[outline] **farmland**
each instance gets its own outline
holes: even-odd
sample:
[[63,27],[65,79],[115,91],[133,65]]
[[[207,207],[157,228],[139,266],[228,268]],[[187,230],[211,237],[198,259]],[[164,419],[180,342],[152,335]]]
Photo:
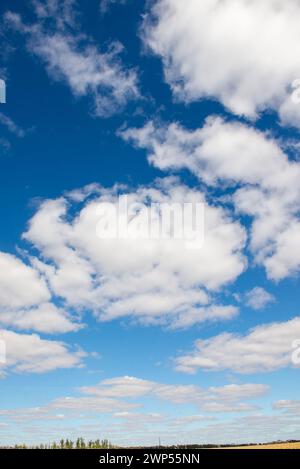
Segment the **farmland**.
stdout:
[[287,450],[300,449],[300,442],[283,442],[281,443],[260,444],[259,445],[239,446],[229,447],[226,449],[263,449],[274,449]]

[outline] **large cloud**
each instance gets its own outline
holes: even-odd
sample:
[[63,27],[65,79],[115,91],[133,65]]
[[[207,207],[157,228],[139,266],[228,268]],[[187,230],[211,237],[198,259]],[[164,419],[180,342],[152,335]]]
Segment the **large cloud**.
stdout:
[[[67,306],[94,311],[95,315],[103,321],[128,316],[145,323],[158,323],[176,327],[185,327],[209,319],[214,320],[230,318],[237,314],[237,309],[231,306],[216,305],[213,300],[213,293],[236,278],[245,268],[245,260],[241,253],[245,240],[245,234],[238,222],[233,222],[222,209],[207,204],[202,193],[182,185],[175,179],[168,178],[156,182],[152,187],[140,187],[135,191],[124,188],[105,189],[93,187],[94,192],[85,200],[78,201],[86,196],[84,190],[56,200],[45,201],[31,220],[24,237],[40,251],[40,259],[32,258],[32,264],[47,278],[54,293],[65,301]],[[205,211],[204,242],[203,247],[188,249],[185,239],[148,239],[140,231],[151,204],[169,204],[202,203]],[[106,206],[118,207],[119,196],[126,197],[130,207],[135,207],[131,225],[131,238],[103,239],[97,235],[97,228],[103,218],[111,222]],[[119,222],[124,218],[124,213],[118,212],[117,217]],[[159,212],[155,212],[152,222],[156,223]]]
[[299,182],[300,174],[300,163],[291,160],[277,142],[264,133],[236,122],[225,122],[222,118],[212,117],[205,122],[204,127],[194,130],[189,130],[176,123],[159,126],[152,122],[139,129],[131,128],[121,131],[120,135],[126,140],[132,141],[139,147],[147,149],[149,162],[163,170],[179,170],[186,167],[209,187],[223,189],[229,201],[227,189],[232,187],[234,191],[230,199],[234,204],[237,212],[253,218],[250,247],[258,262],[264,265],[270,278],[279,280],[298,271],[300,264],[299,208],[300,196]]
[[300,125],[300,108],[291,100],[292,82],[300,77],[300,63],[297,51],[300,41],[299,23],[300,19],[300,6],[298,0],[190,0],[186,2],[179,0],[158,0],[154,6],[152,12],[147,18],[144,39],[151,49],[162,58],[166,79],[176,96],[185,101],[192,101],[207,97],[216,98],[234,113],[254,118],[262,109],[271,108],[279,111],[283,121]]
[[286,322],[261,325],[251,330],[245,335],[224,333],[208,339],[196,341],[194,351],[186,355],[183,355],[176,359],[176,364],[177,370],[189,373],[193,373],[200,369],[211,371],[230,370],[237,373],[251,373],[268,372],[293,365],[292,361],[293,343],[300,335],[300,318],[295,318]]

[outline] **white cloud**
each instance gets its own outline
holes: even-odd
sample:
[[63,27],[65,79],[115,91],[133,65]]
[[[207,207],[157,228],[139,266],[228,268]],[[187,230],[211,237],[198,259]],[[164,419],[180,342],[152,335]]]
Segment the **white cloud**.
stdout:
[[187,328],[199,323],[206,321],[218,321],[229,320],[235,318],[239,313],[239,308],[229,305],[230,306],[210,305],[210,306],[191,309],[185,312],[172,321],[171,328],[174,329],[181,329]]
[[[42,406],[32,408],[0,409],[1,420],[14,432],[13,425],[24,431],[24,437],[30,433],[36,442],[44,435],[45,441],[49,441],[49,434],[56,438],[58,424],[62,437],[75,438],[79,433],[88,439],[95,439],[100,432],[116,444],[122,445],[153,444],[159,433],[163,444],[185,444],[195,441],[201,443],[224,443],[262,441],[295,438],[300,427],[298,401],[278,401],[273,404],[273,414],[263,413],[257,407],[270,390],[267,386],[260,384],[233,384],[205,388],[192,384],[178,385],[146,380],[137,377],[122,376],[103,380],[94,386],[83,387],[77,390],[76,396],[59,397]],[[66,422],[71,419],[76,422],[76,426],[66,426]],[[31,427],[21,425],[31,421],[35,423]],[[236,415],[230,419],[227,412],[232,412]],[[191,406],[195,408],[198,413],[191,413]],[[3,428],[3,437],[7,434],[7,428]],[[162,402],[164,406],[164,413],[160,412]]]
[[21,334],[11,331],[0,329],[0,340],[6,344],[6,363],[0,363],[0,372],[5,373],[8,371],[32,373],[40,373],[52,371],[57,369],[77,367],[82,365],[82,359],[86,354],[81,351],[71,351],[65,343],[41,339],[38,334]]
[[0,252],[0,324],[3,326],[9,326],[23,330],[34,330],[45,333],[61,333],[75,331],[83,327],[80,324],[73,322],[73,318],[66,312],[62,309],[50,303],[51,295],[44,279],[37,270],[27,265],[15,256],[7,253]]
[[73,322],[73,318],[61,308],[56,307],[53,303],[43,303],[37,306],[28,309],[24,309],[0,312],[0,324],[4,326],[9,326],[21,330],[33,330],[42,333],[46,333],[50,334],[55,333],[64,333],[77,331],[83,327],[83,325],[78,323]]
[[177,370],[189,373],[193,373],[200,369],[211,371],[230,370],[237,373],[263,373],[273,371],[282,368],[292,366],[292,342],[300,337],[300,318],[295,318],[290,321],[257,326],[256,328],[250,330],[247,335],[243,335],[224,333],[208,339],[196,341],[194,350],[189,354],[181,356],[176,359],[176,366]]
[[230,0],[192,0],[185,2],[178,0],[157,0],[144,25],[144,40],[152,50],[162,58],[166,80],[170,85],[175,96],[182,100],[189,102],[206,97],[216,98],[234,113],[255,119],[260,111],[271,108],[279,112],[283,122],[300,125],[300,107],[291,101],[292,83],[300,77],[300,67],[299,58],[295,48],[300,41],[299,23],[300,19],[300,6],[298,0]]
[[300,192],[299,188],[300,168],[299,162],[291,161],[278,143],[266,134],[236,122],[226,122],[220,118],[208,118],[202,128],[190,131],[175,123],[165,126],[150,122],[140,129],[132,128],[118,132],[123,138],[148,151],[148,161],[163,171],[187,168],[208,186],[224,189],[235,189],[230,199],[227,193],[227,199],[234,203],[237,213],[249,215],[253,220],[250,247],[257,262],[265,266],[269,278],[278,280],[298,272],[300,265],[299,226]]
[[300,164],[290,161],[277,142],[266,134],[238,122],[227,122],[218,117],[209,117],[203,127],[193,130],[183,128],[180,124],[174,123],[167,125],[156,124],[151,121],[142,128],[129,128],[118,133],[126,140],[133,141],[136,145],[149,151],[149,162],[160,169],[165,170],[187,168],[196,175],[208,185],[217,186],[221,183],[234,186],[240,184],[258,185],[265,190],[289,191],[293,194],[298,191],[297,181],[300,173]]
[[273,408],[277,410],[282,410],[294,416],[296,415],[300,415],[300,401],[298,400],[280,400],[273,403]]
[[230,444],[235,443],[248,444],[252,442],[257,443],[276,441],[287,441],[292,439],[297,440],[300,428],[300,423],[299,419],[283,415],[269,415],[266,413],[257,412],[257,413],[240,417],[230,420],[214,422],[195,431],[191,430],[185,433],[186,441],[194,441],[206,443],[209,442],[217,444]]
[[[208,320],[229,319],[237,314],[238,310],[231,306],[215,305],[213,295],[224,285],[235,280],[245,267],[245,260],[241,252],[245,242],[245,234],[238,222],[233,222],[222,209],[207,204],[202,193],[182,185],[175,179],[158,180],[152,187],[139,187],[136,191],[125,188],[98,189],[84,201],[77,203],[79,192],[63,198],[44,202],[30,222],[28,230],[24,237],[40,251],[42,262],[36,258],[32,260],[34,266],[45,275],[55,295],[63,299],[68,307],[91,310],[102,322],[128,316],[146,324],[165,324],[171,327],[184,327]],[[202,202],[205,206],[205,237],[203,249],[187,249],[184,240],[145,239],[140,236],[140,227],[145,215],[145,210],[136,213],[131,227],[138,239],[99,239],[96,229],[100,220],[107,215],[104,203],[109,202],[117,207],[119,194],[128,197],[128,203],[145,204],[148,208],[150,203],[169,203]],[[70,218],[69,210],[74,214]]]
[[[234,384],[216,387],[202,388],[195,385],[172,385],[126,376],[122,376],[110,379],[106,379],[94,386],[80,388],[80,396],[69,396],[56,398],[43,407],[19,409],[17,417],[15,410],[0,410],[0,415],[19,420],[32,419],[48,419],[61,418],[62,412],[65,418],[84,413],[93,413],[93,417],[108,413],[114,418],[138,421],[154,421],[168,420],[168,417],[155,413],[133,413],[132,409],[141,408],[148,399],[166,402],[176,406],[191,405],[206,412],[218,413],[223,412],[247,412],[258,408],[247,401],[265,396],[269,391],[268,386],[261,384]],[[203,416],[198,415],[195,420],[209,419],[209,415]]]
[[136,70],[124,68],[120,58],[123,47],[120,43],[116,42],[110,44],[109,48],[104,52],[88,37],[80,31],[76,21],[76,13],[74,1],[59,2],[48,0],[45,5],[39,2],[34,2],[37,21],[29,25],[24,23],[22,18],[19,14],[8,12],[4,15],[6,22],[17,31],[25,35],[29,51],[42,59],[46,66],[48,73],[54,80],[66,82],[73,94],[77,97],[89,97],[93,106],[93,113],[98,116],[107,117],[123,108],[129,100],[136,99],[139,95]]
[[50,295],[46,283],[40,276],[37,271],[31,267],[26,265],[16,257],[10,254],[0,252],[0,315],[1,311],[13,308],[29,307],[50,300]]
[[246,305],[256,310],[264,309],[267,305],[275,301],[275,299],[273,295],[272,295],[264,289],[260,287],[256,287],[251,290],[247,292],[245,296],[246,300]]
[[[163,443],[169,442],[175,444],[182,441],[178,435],[182,433],[187,440],[198,441],[200,429],[205,430],[208,423],[213,422],[217,423],[220,418],[229,419],[227,413],[253,413],[261,399],[269,392],[268,386],[257,384],[241,384],[204,388],[194,385],[173,385],[126,376],[103,380],[97,385],[78,389],[75,396],[58,397],[41,406],[33,407],[0,409],[0,419],[7,426],[0,438],[8,437],[8,427],[13,436],[18,428],[18,438],[24,441],[33,438],[36,443],[42,440],[57,439],[57,427],[62,438],[76,439],[80,433],[86,439],[96,439],[101,434],[118,445],[153,444],[157,439],[157,434],[161,435]],[[191,414],[192,408],[204,410],[202,414]],[[192,432],[189,436],[185,436],[187,432]],[[160,412],[163,404],[164,411]],[[196,435],[196,440],[191,435]]]
[[104,380],[95,386],[81,388],[81,392],[102,398],[133,399],[149,397],[169,402],[176,405],[192,404],[206,412],[229,412],[250,411],[254,409],[253,405],[239,401],[253,399],[265,395],[268,391],[268,386],[260,384],[233,384],[217,387],[210,387],[206,389],[195,385],[170,385],[128,376],[121,377]]
[[267,271],[272,278],[281,279],[288,276],[291,273],[298,273],[300,264],[300,223],[299,219],[292,219],[289,223],[285,230],[283,230],[279,233],[276,240],[276,249],[273,255],[268,257],[265,262]]
[[51,402],[49,406],[49,410],[54,409],[64,410],[76,412],[85,412],[110,413],[113,411],[125,411],[133,409],[140,406],[138,404],[121,401],[117,399],[104,398],[91,396],[92,397],[70,397],[66,397],[58,398]]
[[109,51],[103,53],[99,52],[95,46],[91,45],[81,48],[76,40],[70,36],[58,34],[51,36],[43,36],[34,38],[31,43],[30,48],[34,53],[41,57],[46,64],[48,72],[53,78],[58,80],[63,79],[69,86],[75,96],[91,96],[94,108],[93,111],[98,116],[106,117],[116,112],[126,105],[127,101],[138,97],[137,78],[135,72],[126,70],[121,64],[119,60],[119,56],[123,48],[119,43],[112,44]]
[[44,1],[36,0],[32,0],[32,4],[36,15],[40,20],[48,20],[53,21],[58,29],[64,29],[69,26],[70,27],[76,27],[77,23],[78,12],[76,11],[77,0],[48,0]]

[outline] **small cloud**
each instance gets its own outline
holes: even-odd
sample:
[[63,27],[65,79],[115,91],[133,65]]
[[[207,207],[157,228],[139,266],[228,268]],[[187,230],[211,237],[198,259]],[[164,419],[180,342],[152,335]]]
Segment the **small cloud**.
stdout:
[[255,310],[258,310],[263,309],[269,304],[275,302],[275,297],[264,289],[260,287],[256,287],[246,293],[245,296],[246,301],[246,305]]
[[2,113],[0,113],[0,124],[4,125],[10,133],[11,133],[20,138],[24,137],[25,135],[25,130],[20,127],[9,117]]
[[101,14],[104,14],[108,12],[111,6],[112,5],[117,3],[118,4],[124,5],[128,0],[101,0],[100,3],[100,10]]

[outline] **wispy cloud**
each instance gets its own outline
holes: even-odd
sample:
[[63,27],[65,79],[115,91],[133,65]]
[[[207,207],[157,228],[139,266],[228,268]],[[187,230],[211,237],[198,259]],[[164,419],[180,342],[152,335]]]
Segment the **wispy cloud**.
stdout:
[[24,137],[25,135],[25,130],[18,126],[11,118],[4,114],[5,113],[0,112],[0,124],[4,125],[8,130],[10,132],[16,136],[20,138]]
[[107,117],[119,111],[131,100],[139,98],[138,79],[136,71],[123,65],[120,57],[124,47],[118,42],[111,42],[104,52],[100,49],[91,38],[81,31],[77,21],[76,2],[72,1],[57,2],[53,0],[48,0],[46,4],[36,1],[34,3],[34,12],[36,16],[36,22],[30,24],[26,23],[18,13],[6,12],[5,17],[6,23],[12,28],[25,36],[28,50],[42,60],[49,74],[54,80],[66,82],[75,97],[88,97],[92,104],[92,111],[96,116]]

